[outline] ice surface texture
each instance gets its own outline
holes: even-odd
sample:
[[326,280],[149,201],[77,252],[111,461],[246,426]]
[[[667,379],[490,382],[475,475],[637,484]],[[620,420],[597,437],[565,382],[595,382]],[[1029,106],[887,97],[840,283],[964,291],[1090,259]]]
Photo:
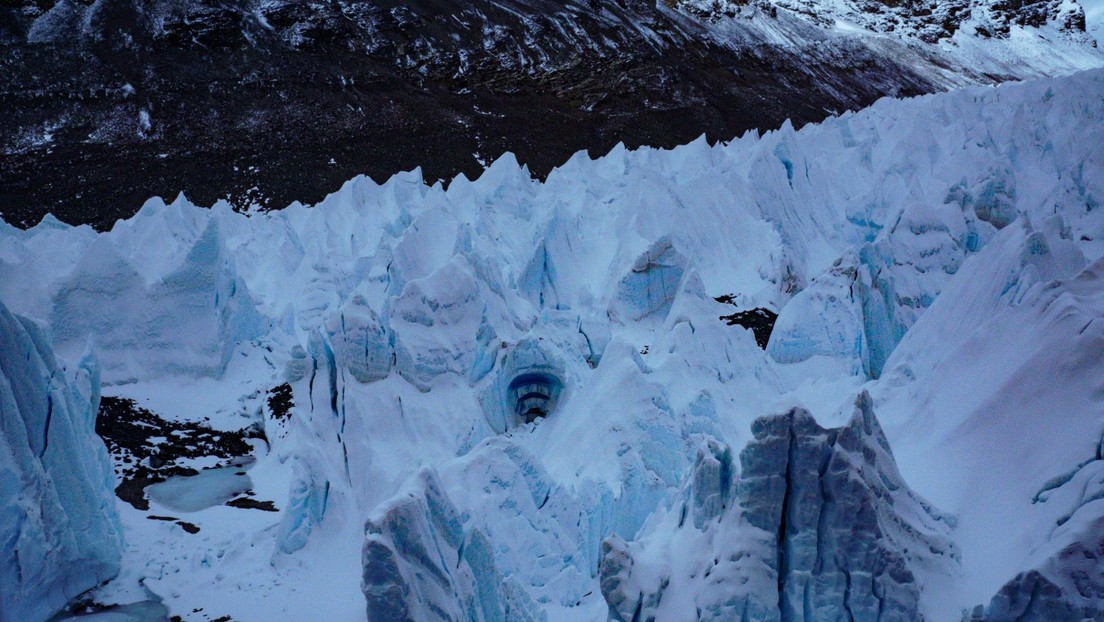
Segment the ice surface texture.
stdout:
[[120,568],[121,532],[113,497],[114,480],[105,446],[93,430],[100,397],[99,376],[94,359],[85,358],[76,372],[59,367],[45,335],[33,321],[13,315],[0,303],[0,511],[0,539],[3,543],[0,561],[0,620],[7,622],[33,622],[47,619],[76,595],[115,575]]

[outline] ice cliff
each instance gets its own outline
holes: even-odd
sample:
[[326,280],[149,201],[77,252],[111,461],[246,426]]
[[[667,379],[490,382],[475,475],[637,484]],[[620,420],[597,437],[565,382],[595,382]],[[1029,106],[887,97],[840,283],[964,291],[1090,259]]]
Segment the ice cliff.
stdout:
[[0,621],[17,622],[46,620],[76,595],[115,575],[119,571],[122,534],[114,503],[114,479],[104,444],[95,433],[94,424],[100,398],[99,371],[93,358],[84,358],[76,370],[61,368],[44,333],[33,321],[12,314],[0,303],[0,485],[0,537],[2,544],[0,563]]
[[533,621],[542,619],[524,591],[497,570],[491,544],[482,532],[473,528],[465,529],[459,514],[442,490],[437,476],[431,471],[423,471],[417,476],[411,490],[400,493],[400,498],[384,504],[381,514],[369,518],[363,553],[363,580],[368,619],[404,621],[459,620],[483,621],[502,620]]
[[604,543],[599,580],[613,620],[759,620],[806,621],[844,618],[856,620],[922,620],[919,577],[935,572],[956,573],[958,552],[951,537],[953,523],[910,491],[898,472],[887,441],[873,413],[870,396],[860,395],[853,416],[843,428],[823,429],[802,408],[753,422],[753,439],[740,453],[738,467],[729,449],[712,440],[703,445],[683,490],[683,501],[636,542],[628,543],[615,536]]

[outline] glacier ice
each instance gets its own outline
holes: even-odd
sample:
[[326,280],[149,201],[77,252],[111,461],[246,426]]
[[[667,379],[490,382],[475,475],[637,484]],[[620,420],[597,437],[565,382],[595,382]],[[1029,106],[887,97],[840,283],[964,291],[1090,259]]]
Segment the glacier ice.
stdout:
[[258,336],[264,331],[263,320],[255,311],[246,287],[235,274],[233,260],[226,251],[217,221],[211,219],[180,261],[150,284],[107,238],[96,239],[55,291],[49,319],[56,345],[61,352],[81,348],[91,338],[107,374],[130,380],[151,368],[173,372],[218,375],[227,363],[235,343]]
[[1041,568],[1020,572],[1000,589],[986,606],[978,606],[963,618],[963,622],[1003,622],[1007,621],[1040,622],[1052,620],[1104,620],[1104,516],[1086,525],[1078,540],[1073,541],[1045,562]]
[[[861,394],[850,421],[841,428],[823,429],[801,408],[753,422],[754,439],[739,453],[739,475],[730,450],[711,440],[701,447],[689,478],[684,484],[683,502],[651,532],[632,544],[615,537],[604,543],[600,582],[614,620],[720,620],[743,619],[794,621],[846,618],[857,620],[923,620],[918,574],[955,571],[958,553],[951,536],[953,522],[910,491],[898,473],[889,446],[874,415],[869,394]],[[675,561],[675,557],[689,557],[690,563]]]
[[[178,563],[184,571],[148,580],[174,613],[214,598],[234,619],[278,619],[307,604],[338,618],[468,617],[585,620],[653,615],[659,620],[744,614],[759,619],[820,619],[846,605],[865,617],[880,597],[884,619],[959,619],[964,612],[995,616],[1037,585],[1065,591],[1077,583],[1065,547],[1088,546],[1100,511],[1098,450],[1104,208],[1104,71],[1060,79],[895,101],[797,130],[790,126],[713,145],[703,139],[671,151],[618,147],[599,159],[580,153],[539,182],[511,157],[499,159],[478,178],[428,185],[416,170],[383,183],[356,178],[317,206],[250,214],[155,200],[105,234],[48,219],[26,232],[0,225],[0,301],[38,322],[68,363],[90,348],[102,359],[104,384],[124,398],[212,392],[243,409],[274,386],[288,383],[294,404],[249,475],[281,511],[264,519],[200,510],[206,549]],[[513,381],[537,373],[550,387],[548,417],[519,417]],[[780,310],[765,352],[749,330],[717,320],[734,308]],[[163,563],[133,546],[142,570]],[[335,598],[307,603],[311,589],[326,588]]]
[[119,571],[122,533],[114,502],[114,478],[104,444],[93,431],[100,397],[99,372],[94,358],[84,357],[75,373],[60,366],[43,332],[33,321],[13,315],[0,303],[0,433],[0,535],[3,541],[3,556],[0,562],[0,620],[32,622],[49,618],[76,595],[115,575]]
[[363,588],[367,602],[367,620],[382,622],[469,620],[474,622],[511,620],[520,622],[544,619],[516,584],[497,570],[491,544],[478,529],[466,528],[432,471],[426,470],[416,475],[410,490],[402,491],[395,500],[384,503],[378,513],[368,519],[363,552]]

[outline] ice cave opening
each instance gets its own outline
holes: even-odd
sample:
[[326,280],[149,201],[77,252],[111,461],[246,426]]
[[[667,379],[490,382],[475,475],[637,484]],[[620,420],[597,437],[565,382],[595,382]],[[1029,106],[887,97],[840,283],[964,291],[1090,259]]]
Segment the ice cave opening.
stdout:
[[552,409],[560,383],[558,379],[550,374],[539,372],[528,372],[520,375],[513,379],[509,386],[509,394],[515,401],[514,413],[526,423],[530,423],[540,418],[546,417]]

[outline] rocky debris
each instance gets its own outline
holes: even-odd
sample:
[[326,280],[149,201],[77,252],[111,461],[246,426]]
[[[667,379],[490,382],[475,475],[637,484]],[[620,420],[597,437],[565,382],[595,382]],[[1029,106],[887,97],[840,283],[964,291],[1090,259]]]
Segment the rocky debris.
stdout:
[[[757,344],[761,348],[766,349],[771,334],[778,314],[767,308],[758,307],[750,310],[737,311],[731,314],[719,316],[720,320],[731,326],[737,325],[752,330]],[[732,295],[725,295],[714,299],[719,303],[736,306],[735,300]]]
[[1053,22],[1059,32],[1069,36],[1083,36],[1085,32],[1084,10],[1078,5],[1057,0],[999,0],[992,2],[977,0],[952,0],[935,3],[918,0],[855,0],[843,2],[825,2],[821,0],[776,0],[776,5],[807,16],[813,21],[827,25],[834,19],[840,19],[876,32],[891,33],[929,43],[935,43],[951,38],[968,25],[973,25],[968,34],[984,37],[1008,38],[1013,26],[1040,27]]
[[279,512],[272,501],[259,501],[251,497],[253,491],[246,491],[246,496],[236,498],[226,502],[225,505],[243,509],[254,509],[271,512]]
[[294,405],[292,388],[287,382],[269,389],[266,402],[268,406],[272,417],[277,420],[286,420],[290,418],[292,409]]
[[[833,619],[845,614],[856,620],[918,620],[921,584],[916,573],[951,569],[959,556],[950,536],[952,523],[909,490],[899,475],[886,440],[873,413],[869,396],[863,393],[847,426],[824,430],[804,409],[758,419],[753,425],[754,438],[739,455],[741,474],[734,478],[725,475],[737,471],[729,450],[714,440],[702,447],[686,484],[682,507],[639,542],[627,543],[613,537],[604,543],[599,579],[614,621],[664,620],[664,593],[670,590],[693,593],[701,620],[758,619],[786,622]],[[687,577],[654,565],[681,568],[655,556],[657,551],[706,561]]]
[[149,510],[149,503],[145,493],[146,486],[177,476],[195,475],[200,471],[180,463],[185,460],[211,456],[219,458],[220,462],[212,468],[236,465],[253,452],[246,438],[264,438],[263,428],[252,426],[233,431],[218,431],[194,421],[180,422],[167,420],[127,398],[104,396],[101,401],[99,413],[96,423],[96,432],[103,439],[111,455],[117,480],[116,495],[139,510]]
[[[65,621],[78,620],[85,617],[89,620],[153,620],[173,622],[183,622],[182,618],[176,615],[170,616],[167,608],[158,600],[146,600],[121,605],[115,604],[105,604],[96,600],[93,591],[83,594],[69,603],[53,620]],[[198,609],[192,613],[199,613]]]
[[199,533],[200,529],[199,527],[192,523],[180,520],[174,517],[154,515],[147,515],[146,518],[150,520],[156,520],[168,522],[174,522],[187,532],[191,534]]

